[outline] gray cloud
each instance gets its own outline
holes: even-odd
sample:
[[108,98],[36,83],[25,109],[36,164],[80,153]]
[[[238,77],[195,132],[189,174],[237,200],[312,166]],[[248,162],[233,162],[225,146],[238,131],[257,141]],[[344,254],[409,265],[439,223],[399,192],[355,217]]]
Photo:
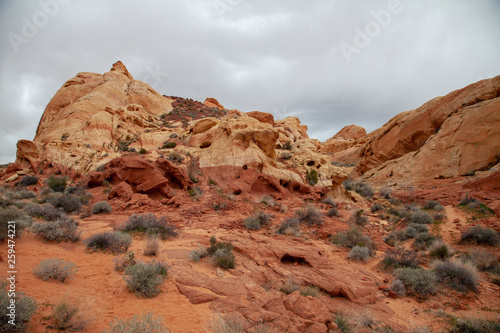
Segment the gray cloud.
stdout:
[[[347,124],[357,123],[370,131],[378,128],[397,113],[418,107],[428,100],[482,79],[500,74],[500,19],[500,3],[496,0],[400,0],[396,10],[384,24],[376,23],[374,12],[384,20],[383,12],[398,0],[316,0],[310,1],[288,0],[215,0],[141,1],[121,0],[101,1],[53,0],[25,1],[3,0],[0,4],[0,110],[2,118],[0,126],[0,163],[15,160],[15,143],[19,138],[32,139],[46,104],[65,81],[81,71],[104,73],[117,60],[122,60],[136,79],[144,80],[163,94],[188,97],[203,101],[207,97],[214,97],[227,107],[246,111],[259,110],[273,113],[277,117],[297,116],[308,126],[310,137],[326,140]],[[15,34],[22,37],[27,21],[41,25],[19,45],[17,54],[9,39]],[[371,34],[366,47],[357,47],[355,43],[358,28]],[[341,49],[342,42],[357,48],[348,62]]]

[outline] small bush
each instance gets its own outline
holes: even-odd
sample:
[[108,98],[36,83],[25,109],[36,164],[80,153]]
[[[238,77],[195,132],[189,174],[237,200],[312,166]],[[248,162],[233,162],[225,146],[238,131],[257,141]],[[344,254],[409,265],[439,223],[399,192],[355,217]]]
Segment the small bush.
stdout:
[[356,212],[352,214],[351,219],[351,220],[355,225],[362,226],[366,225],[368,221],[367,217],[364,214],[364,210],[357,210]]
[[15,221],[15,237],[18,238],[21,236],[23,230],[31,225],[32,221],[30,217],[23,211],[21,211],[16,208],[12,206],[5,208],[0,208],[0,242],[8,237],[9,223],[11,221]]
[[414,238],[419,234],[422,233],[428,233],[428,226],[424,224],[420,224],[410,223],[406,229],[405,230],[403,236],[403,240]]
[[298,237],[300,236],[300,232],[299,228],[300,222],[298,218],[292,217],[294,218],[286,218],[281,224],[276,232],[278,234],[290,236],[294,236]]
[[288,295],[300,289],[300,285],[293,280],[292,278],[288,278],[283,284],[280,289],[282,292]]
[[407,250],[401,247],[389,248],[385,253],[384,258],[381,263],[385,268],[411,267],[417,267],[420,263],[420,256],[415,251]]
[[427,212],[419,210],[417,210],[412,213],[409,218],[410,223],[419,224],[431,224],[434,222],[432,216]]
[[143,232],[149,235],[157,235],[164,240],[173,238],[178,236],[177,229],[170,221],[168,217],[164,216],[158,219],[153,214],[149,213],[150,214],[132,214],[129,218],[120,229],[121,231],[130,232],[134,231],[139,232]]
[[[245,327],[245,323],[243,319],[235,312],[227,314],[214,314],[210,319],[208,323],[208,332],[213,333],[237,333],[244,332]],[[258,332],[257,330],[253,332]]]
[[65,193],[61,195],[54,195],[50,198],[49,199],[50,204],[52,204],[55,208],[59,208],[63,209],[66,213],[70,213],[77,212],[81,209],[82,204],[80,198],[77,196],[71,194],[67,194]]
[[148,236],[145,243],[144,250],[144,255],[149,256],[156,256],[159,250],[160,242],[160,240],[158,236]]
[[93,205],[92,212],[94,214],[99,214],[106,213],[108,214],[112,212],[112,208],[110,204],[106,201],[100,201]]
[[44,238],[49,241],[54,241],[58,242],[63,241],[68,241],[77,242],[80,238],[81,232],[78,231],[78,227],[74,220],[66,216],[62,216],[64,217],[59,218],[54,221],[50,221],[34,223],[31,228],[32,232]]
[[136,263],[135,256],[135,252],[127,252],[127,253],[120,255],[113,259],[113,261],[115,264],[115,270],[122,272],[123,271],[129,266],[135,265]]
[[362,182],[359,182],[351,180],[346,180],[342,183],[347,190],[356,192],[362,196],[368,198],[372,198],[374,194],[374,191],[372,187]]
[[235,258],[234,254],[226,249],[217,249],[213,255],[213,258],[216,265],[224,269],[231,269],[235,268]]
[[390,286],[390,290],[391,290],[398,294],[398,296],[403,297],[407,296],[406,295],[406,288],[402,281],[398,279],[394,279]]
[[291,141],[285,141],[287,142],[283,143],[281,149],[286,150],[291,150],[292,148],[292,146]]
[[188,192],[189,196],[194,198],[199,197],[203,195],[203,191],[198,187],[194,187],[194,188],[188,190]]
[[79,300],[66,298],[61,300],[55,304],[54,310],[51,316],[51,322],[50,327],[58,330],[73,331],[81,331],[86,329],[89,324],[93,322],[93,316],[91,316],[87,307]]
[[127,283],[128,289],[135,292],[137,296],[149,298],[157,295],[160,291],[159,286],[164,282],[167,272],[166,266],[159,266],[154,263],[137,263],[126,268],[124,274],[125,274],[124,279]]
[[336,202],[331,198],[326,198],[326,199],[322,201],[324,203],[334,208],[336,208],[338,206]]
[[335,323],[338,327],[341,332],[344,333],[353,333],[355,332],[352,324],[347,316],[343,314],[337,313],[335,317]]
[[39,179],[35,176],[31,175],[27,175],[21,179],[17,184],[17,186],[19,186],[23,187],[37,185]]
[[379,211],[383,211],[383,207],[378,203],[374,203],[376,204],[372,205],[371,209],[370,209],[372,213],[378,212]]
[[370,250],[368,247],[364,246],[354,246],[350,251],[348,255],[348,259],[352,260],[361,261],[366,261],[369,259],[370,255]]
[[397,269],[394,273],[396,279],[401,281],[404,285],[407,291],[412,294],[419,296],[426,296],[432,294],[436,292],[438,282],[438,278],[436,274],[432,271],[422,269],[418,268],[412,268],[409,267],[405,268],[401,268]]
[[483,319],[468,319],[456,318],[452,320],[452,327],[449,333],[495,333],[500,332],[500,321],[490,321]]
[[249,230],[257,230],[261,229],[261,226],[258,219],[255,217],[249,217],[245,219],[243,223],[245,227]]
[[44,280],[53,279],[58,281],[63,282],[72,277],[77,270],[74,263],[56,258],[51,259],[43,260],[33,269],[33,273],[38,277]]
[[48,203],[40,205],[31,203],[24,207],[24,211],[28,213],[30,216],[34,217],[41,218],[47,221],[54,221],[61,218],[65,216],[65,213],[55,208],[55,207]]
[[426,202],[423,208],[425,209],[437,211],[442,211],[445,209],[438,201],[434,201],[433,200],[429,201],[426,201]]
[[365,235],[361,232],[359,228],[355,227],[351,227],[350,229],[340,232],[335,235],[331,237],[331,242],[334,244],[343,246],[348,248],[352,248],[356,246],[362,246],[366,247],[370,249],[370,255],[374,251],[375,245],[371,238]]
[[200,248],[192,250],[189,255],[188,260],[196,263],[197,262],[198,262],[203,258],[209,255],[206,250],[206,249],[200,246],[198,247]]
[[217,241],[216,237],[212,236],[209,241],[210,244],[208,248],[207,246],[206,252],[210,255],[214,255],[216,251],[221,249],[230,252],[232,251],[234,247],[231,242],[225,242]]
[[339,217],[341,216],[337,208],[333,207],[328,210],[327,215],[330,217]]
[[469,290],[477,292],[477,283],[478,275],[477,271],[475,267],[472,263],[464,263],[458,260],[452,260],[446,261],[438,261],[433,263],[432,267],[439,277],[453,289],[462,292]]
[[428,256],[432,258],[439,259],[446,259],[452,256],[453,252],[449,245],[440,240],[437,240],[433,242],[429,248]]
[[437,238],[429,233],[427,232],[422,232],[424,233],[419,233],[415,235],[415,239],[412,245],[412,248],[418,251],[425,250],[437,240]]
[[[29,323],[37,308],[37,304],[34,298],[32,297],[25,296],[23,292],[16,291],[15,296],[9,295],[9,285],[7,281],[1,281],[0,284],[0,332],[10,332],[14,333],[19,332],[29,332]],[[11,325],[8,321],[14,318],[10,318],[10,310],[9,308],[11,299],[15,299],[15,326]]]
[[169,141],[165,141],[163,144],[162,149],[166,149],[169,148],[167,149],[175,148],[177,144],[175,143],[177,142]]
[[264,195],[261,200],[261,204],[262,203],[269,206],[273,207],[277,205],[276,200],[272,197],[268,195]]
[[311,169],[306,171],[306,180],[309,185],[313,186],[317,184],[318,180],[318,174],[316,170],[315,169]]
[[56,192],[63,192],[65,189],[67,185],[68,180],[67,176],[59,176],[51,175],[47,180],[47,184],[49,188]]
[[11,193],[10,198],[11,200],[15,200],[30,199],[36,198],[36,194],[34,192],[24,189],[22,189]]
[[300,294],[303,296],[309,296],[318,298],[320,294],[320,289],[316,286],[306,286],[300,288]]
[[132,238],[127,234],[118,231],[112,232],[107,231],[95,234],[89,237],[85,242],[88,249],[95,250],[109,250],[113,252],[126,252],[128,248],[132,242]]
[[482,245],[495,246],[499,242],[499,238],[497,233],[493,229],[489,228],[485,228],[480,225],[476,225],[465,231],[461,235],[460,244],[469,244]]
[[183,162],[184,158],[182,155],[175,151],[170,153],[169,154],[167,159],[177,164],[179,164]]
[[323,222],[323,215],[319,209],[318,209],[314,206],[310,204],[295,211],[295,215],[299,221],[300,223],[304,223],[308,225],[321,225]]
[[147,152],[148,151],[144,148],[142,148],[139,150],[139,154],[146,154]]
[[391,189],[387,188],[380,188],[378,192],[381,197],[388,200],[391,199],[392,191]]
[[500,264],[498,258],[495,254],[483,251],[476,250],[471,253],[470,257],[470,261],[481,271],[486,271],[498,274],[500,274]]
[[140,333],[144,332],[153,333],[168,333],[169,329],[164,325],[164,320],[160,315],[156,316],[153,312],[145,312],[140,316],[136,315],[126,320],[120,320],[115,318],[110,324],[110,328],[102,333]]

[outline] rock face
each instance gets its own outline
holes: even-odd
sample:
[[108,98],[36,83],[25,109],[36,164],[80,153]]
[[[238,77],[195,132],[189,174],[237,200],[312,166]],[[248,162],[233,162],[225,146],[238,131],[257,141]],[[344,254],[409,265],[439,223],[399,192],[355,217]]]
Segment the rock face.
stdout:
[[[355,125],[350,125],[345,127],[335,135],[331,138],[321,144],[320,152],[324,154],[333,154],[357,147],[364,143],[363,139],[366,135],[366,131],[363,127]],[[334,156],[334,160],[340,162],[345,162],[342,157]]]

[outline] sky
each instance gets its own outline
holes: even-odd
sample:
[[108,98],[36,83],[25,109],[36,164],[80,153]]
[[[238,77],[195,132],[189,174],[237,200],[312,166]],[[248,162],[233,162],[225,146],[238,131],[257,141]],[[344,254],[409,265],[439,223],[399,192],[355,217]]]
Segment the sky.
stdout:
[[500,0],[187,0],[22,0],[0,0],[0,164],[15,161],[16,143],[19,139],[33,140],[39,120],[47,104],[63,83],[80,72],[105,73],[118,59],[124,63],[134,78],[148,83],[161,94],[192,98],[203,102],[206,97],[214,97],[228,109],[270,112],[278,119],[296,115],[308,128],[310,137],[324,141],[348,124],[357,124],[366,128],[368,132],[377,129],[398,113],[414,109],[431,99],[480,80],[500,75]]

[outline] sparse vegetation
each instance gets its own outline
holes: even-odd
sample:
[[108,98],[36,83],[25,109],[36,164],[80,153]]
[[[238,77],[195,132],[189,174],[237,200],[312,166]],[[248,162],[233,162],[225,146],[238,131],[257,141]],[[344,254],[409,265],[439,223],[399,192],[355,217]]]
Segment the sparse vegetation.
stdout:
[[375,203],[371,208],[370,211],[373,213],[380,211],[384,210],[383,209],[383,208],[379,203]]
[[224,269],[231,269],[235,268],[235,258],[234,254],[230,251],[226,249],[222,248],[215,251],[213,255],[213,259],[216,265]]
[[177,152],[174,151],[174,152],[169,153],[168,157],[168,161],[169,160],[177,164],[181,164],[183,162],[184,158],[182,155]]
[[159,287],[164,281],[167,275],[168,270],[168,266],[165,264],[157,262],[145,263],[140,262],[126,267],[124,274],[125,274],[124,279],[127,283],[128,289],[134,292],[139,296],[149,298],[157,295],[160,291]]
[[41,205],[32,203],[31,203],[24,207],[24,211],[28,213],[31,217],[41,218],[47,221],[54,221],[61,218],[65,216],[65,213],[57,209],[53,206],[51,204],[47,203]]
[[389,248],[385,253],[384,258],[381,263],[384,268],[414,267],[417,267],[420,263],[420,258],[419,254],[413,251],[405,249],[401,247]]
[[160,238],[157,236],[153,235],[147,237],[146,240],[144,248],[144,255],[149,256],[155,256],[158,254],[160,243]]
[[122,272],[123,271],[129,266],[137,264],[136,263],[135,256],[135,252],[127,252],[125,253],[120,255],[113,259],[113,261],[115,264],[115,270]]
[[481,271],[491,272],[495,274],[500,274],[500,263],[497,256],[495,254],[484,251],[474,250],[468,259]]
[[51,322],[50,327],[59,330],[69,331],[72,332],[85,330],[88,325],[92,323],[94,319],[89,310],[87,305],[79,300],[66,298],[63,298],[55,304],[53,312],[51,316]]
[[63,241],[68,241],[77,242],[80,238],[81,233],[78,229],[76,222],[72,219],[66,216],[63,216],[53,221],[40,222],[32,224],[31,231],[34,233],[44,238],[49,241],[54,241],[58,242]]
[[92,209],[92,213],[94,214],[98,214],[107,213],[107,214],[111,213],[112,209],[111,205],[106,201],[102,201],[95,203]]
[[125,152],[129,150],[129,145],[133,143],[135,141],[131,140],[119,140],[117,143],[117,150],[120,151]]
[[470,319],[456,318],[452,318],[451,322],[452,326],[450,333],[495,333],[500,332],[500,321],[490,321],[483,319]]
[[343,182],[343,184],[346,189],[350,191],[354,191],[364,197],[368,198],[372,198],[374,194],[374,191],[372,187],[362,182],[359,182],[348,179]]
[[410,223],[419,224],[431,224],[434,222],[432,216],[427,212],[419,210],[417,210],[412,212],[409,218]]
[[286,150],[291,150],[292,148],[292,146],[291,141],[285,141],[287,142],[283,143],[281,149]]
[[343,333],[354,333],[354,330],[353,325],[349,319],[346,314],[337,313],[335,317],[335,324],[338,326],[339,330]]
[[152,333],[167,333],[171,331],[165,326],[163,318],[159,314],[158,316],[151,312],[145,312],[140,316],[136,315],[126,320],[115,318],[110,324],[110,328],[102,333],[141,333],[145,332]]
[[364,246],[354,246],[350,251],[348,255],[348,259],[352,260],[361,261],[366,261],[369,259],[370,255],[370,250],[368,247]]
[[208,332],[213,333],[237,333],[244,332],[245,325],[243,319],[239,316],[238,316],[237,312],[226,314],[223,313],[219,314],[214,314],[210,319],[208,325]]
[[272,197],[268,195],[264,195],[261,200],[261,204],[262,203],[272,207],[276,206],[276,200]]
[[316,286],[311,286],[307,285],[309,286],[304,286],[300,288],[300,294],[303,296],[319,297],[320,293],[320,291],[318,287]]
[[288,295],[300,289],[300,285],[293,280],[292,278],[288,278],[283,284],[280,289],[281,291],[287,295]]
[[496,246],[499,241],[499,237],[497,233],[493,229],[489,228],[485,228],[480,225],[476,225],[465,231],[461,235],[460,244],[468,244],[481,245]]
[[378,190],[380,197],[381,197],[387,200],[391,199],[392,191],[391,189],[387,188],[382,188]]
[[88,249],[93,250],[109,250],[112,252],[126,252],[128,248],[132,242],[132,238],[127,234],[118,231],[112,232],[107,231],[95,234],[89,237],[85,242]]
[[[4,279],[0,283],[0,332],[11,332],[13,333],[28,332],[29,328],[29,323],[37,308],[37,304],[34,298],[32,297],[25,296],[24,292],[20,292],[16,290],[14,297],[8,290],[10,284]],[[11,304],[11,300],[15,300],[15,314],[12,316]],[[15,320],[15,326],[8,322],[11,320]]]
[[426,201],[426,202],[423,208],[429,210],[439,211],[443,211],[445,208],[437,201],[432,200],[430,201]]
[[404,285],[407,291],[408,292],[417,296],[422,296],[424,297],[435,293],[437,288],[438,282],[438,278],[436,274],[432,271],[426,270],[419,268],[412,268],[408,267],[406,268],[401,268],[397,269],[394,273],[396,279],[401,281]]
[[53,279],[62,282],[64,282],[73,276],[76,272],[76,265],[70,261],[63,260],[56,258],[51,259],[43,260],[33,269],[33,273],[38,277],[44,280]]
[[244,220],[244,225],[247,229],[252,230],[258,230],[262,228],[263,226],[268,225],[272,217],[271,215],[266,213],[262,211],[258,211],[254,212],[253,216],[249,217]]
[[468,262],[464,263],[456,259],[452,259],[448,261],[440,261],[434,262],[432,266],[434,270],[440,278],[444,282],[453,289],[462,292],[469,290],[477,292],[477,284],[478,274],[474,265]]
[[207,256],[208,256],[208,254],[205,248],[204,248],[200,245],[198,249],[195,249],[190,252],[189,257],[188,259],[193,262],[198,262],[203,258]]
[[18,209],[12,206],[9,206],[5,208],[0,208],[0,241],[1,241],[7,238],[9,234],[9,229],[12,230],[12,227],[9,227],[9,221],[15,221],[15,232],[14,236],[19,239],[24,229],[30,226],[32,222],[31,218],[25,212]]
[[452,256],[453,255],[453,251],[448,244],[447,244],[440,240],[437,240],[433,242],[429,248],[428,256],[432,258],[439,259],[446,259]]
[[370,251],[370,255],[375,249],[375,245],[371,238],[365,235],[361,232],[359,228],[352,226],[349,230],[342,231],[331,237],[330,241],[334,244],[346,247],[351,249],[356,246],[360,246],[367,247]]
[[318,182],[318,171],[317,173],[316,169],[311,169],[306,171],[306,180],[309,185],[313,186],[317,184]]
[[311,204],[309,204],[304,207],[300,208],[295,211],[295,215],[297,219],[298,219],[300,223],[304,223],[308,225],[321,225],[323,222],[323,215],[320,210]]
[[298,218],[294,217],[289,217],[291,218],[286,218],[281,224],[277,230],[276,233],[278,234],[290,236],[294,236],[298,237],[300,236],[300,232],[299,228],[300,222]]
[[168,149],[175,148],[177,144],[175,143],[177,142],[169,141],[165,141],[163,144],[162,149]]
[[437,238],[431,234],[427,232],[423,232],[416,235],[415,234],[413,245],[412,243],[412,248],[418,251],[423,250],[425,250],[437,240]]
[[140,152],[138,153],[142,155],[147,153],[147,150],[144,148],[142,148],[138,151]]
[[357,210],[356,212],[352,214],[351,219],[351,220],[355,225],[362,226],[366,225],[368,221],[367,217],[364,214],[364,210]]
[[170,221],[166,215],[160,218],[155,218],[157,217],[150,213],[148,214],[132,214],[129,218],[119,229],[125,232],[142,232],[148,235],[156,235],[165,240],[177,237],[178,235],[177,229]]
[[56,192],[63,192],[67,186],[68,178],[67,176],[61,176],[51,175],[47,180],[47,184],[49,188]]
[[81,199],[76,195],[64,193],[65,194],[55,194],[51,196],[48,200],[50,204],[52,204],[55,208],[59,208],[63,210],[67,213],[72,213],[77,212],[81,209],[82,205]]
[[328,210],[327,215],[330,217],[339,217],[341,216],[337,208],[333,207]]
[[17,186],[23,187],[36,185],[37,184],[39,179],[35,176],[31,175],[25,175],[17,184]]

